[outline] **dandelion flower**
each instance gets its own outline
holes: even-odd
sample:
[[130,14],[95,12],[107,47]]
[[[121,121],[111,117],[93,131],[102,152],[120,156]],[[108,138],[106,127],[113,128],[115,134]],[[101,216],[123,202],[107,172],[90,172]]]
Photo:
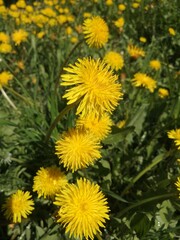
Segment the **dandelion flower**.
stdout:
[[150,92],[154,92],[154,90],[156,87],[156,81],[147,75],[143,73],[137,73],[134,75],[134,79],[132,80],[132,84],[137,87],[143,86],[144,87],[148,89],[149,89]]
[[19,45],[22,43],[20,42],[25,42],[27,40],[28,34],[25,30],[21,29],[17,30],[12,34],[12,39],[15,43],[15,45]]
[[179,150],[180,148],[180,129],[175,129],[177,130],[172,130],[168,131],[168,136],[170,139],[174,139],[175,144],[178,148]]
[[77,120],[76,124],[77,128],[81,128],[83,127],[93,134],[97,139],[101,141],[102,140],[111,132],[111,127],[113,123],[109,115],[108,114],[104,114],[100,117],[98,117],[93,114],[89,114],[89,115],[85,117],[81,117]]
[[28,191],[24,192],[22,190],[18,190],[17,192],[12,195],[7,199],[5,204],[2,207],[5,212],[4,213],[5,217],[8,219],[13,221],[13,223],[21,222],[22,220],[22,218],[27,218],[28,215],[31,214],[31,213],[34,208],[34,203],[32,199],[30,198],[32,197]]
[[87,44],[91,47],[101,48],[102,47],[107,43],[109,36],[109,31],[108,27],[106,23],[102,18],[98,16],[93,16],[95,17],[85,19],[84,23],[83,24],[83,33],[84,33]]
[[127,7],[123,4],[120,4],[119,3],[118,8],[120,11],[124,11],[126,8]]
[[112,69],[118,71],[116,70],[122,69],[122,68],[124,65],[124,61],[122,56],[120,56],[122,55],[118,53],[113,51],[108,52],[105,56],[104,59],[104,60]]
[[159,70],[161,67],[161,62],[158,60],[151,60],[149,64],[151,68],[155,70]]
[[1,45],[0,43],[0,53],[11,53],[12,52],[12,48],[10,44],[6,43],[2,43]]
[[81,169],[93,164],[94,164],[95,161],[101,157],[100,149],[101,147],[99,143],[100,142],[96,140],[93,135],[83,129],[76,129],[72,128],[65,132],[60,139],[56,142],[56,146],[55,147],[56,151],[55,154],[59,157],[60,161],[60,163],[63,163],[64,167],[71,170],[73,172],[79,169]]
[[[175,185],[177,186],[177,190],[180,191],[180,177],[178,177],[176,182]],[[179,197],[180,199],[180,194]]]
[[69,67],[63,69],[68,73],[62,75],[62,81],[61,85],[65,86],[69,86],[76,85],[70,89],[66,90],[68,92],[62,98],[67,98],[68,102],[67,104],[71,104],[81,99],[76,114],[82,113],[83,116],[89,113],[95,112],[100,115],[103,112],[107,112],[111,113],[115,108],[118,104],[118,102],[122,97],[121,88],[121,84],[116,83],[118,76],[114,75],[112,70],[107,66],[105,62],[101,61],[100,59],[94,60],[90,58],[84,58],[82,59],[78,59],[78,63],[77,61],[74,66],[70,64]]
[[122,28],[124,25],[124,19],[125,18],[121,17],[120,18],[115,21],[114,20],[114,25],[119,28]]
[[126,120],[121,120],[115,125],[119,128],[123,128],[125,126],[126,122]]
[[165,98],[169,96],[169,91],[165,88],[159,88],[158,90],[158,94],[160,98]]
[[139,38],[140,42],[145,43],[147,42],[147,39],[145,37],[141,37]]
[[44,198],[48,197],[52,198],[56,195],[55,194],[60,192],[60,191],[68,182],[64,173],[61,172],[59,168],[55,166],[51,166],[46,168],[42,167],[39,169],[35,177],[34,178],[33,192],[37,191],[39,197],[43,196]]
[[56,200],[53,204],[60,206],[58,213],[58,222],[62,224],[65,228],[66,233],[68,233],[72,236],[81,240],[82,240],[84,236],[86,240],[90,238],[90,239],[94,239],[94,235],[98,233],[101,234],[100,227],[104,227],[106,219],[109,219],[109,208],[107,205],[107,201],[100,189],[99,185],[92,183],[86,179],[79,179],[76,184],[68,184],[66,188],[60,193],[62,194],[57,194]]
[[128,45],[128,46],[127,50],[130,56],[136,59],[139,57],[144,57],[145,55],[145,53],[143,49],[133,45]]
[[5,84],[6,86],[11,79],[12,81],[13,76],[10,72],[6,71],[4,71],[0,73],[0,88],[4,86]]
[[175,36],[176,34],[175,30],[171,27],[168,29],[170,35]]
[[8,43],[9,41],[9,37],[6,33],[2,32],[0,32],[0,42],[4,43]]
[[135,2],[133,4],[132,2],[132,7],[135,9],[139,8],[140,4]]

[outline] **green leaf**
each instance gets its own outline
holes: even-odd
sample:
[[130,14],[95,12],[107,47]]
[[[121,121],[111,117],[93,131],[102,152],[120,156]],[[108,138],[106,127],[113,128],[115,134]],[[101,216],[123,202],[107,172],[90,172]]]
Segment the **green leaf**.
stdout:
[[117,200],[125,203],[128,203],[128,201],[127,201],[123,198],[121,197],[117,194],[109,190],[105,189],[103,189],[103,192],[107,195],[108,195]]
[[133,132],[134,131],[134,127],[132,126],[130,127],[128,127],[120,129],[117,127],[113,127],[111,135],[110,133],[109,136],[105,139],[103,141],[104,144],[116,144],[125,140],[127,136]]
[[151,226],[151,222],[147,216],[145,215],[147,214],[142,213],[138,213],[134,215],[132,219],[130,224],[131,228],[135,231],[138,237],[140,238],[146,235],[146,234],[149,230]]

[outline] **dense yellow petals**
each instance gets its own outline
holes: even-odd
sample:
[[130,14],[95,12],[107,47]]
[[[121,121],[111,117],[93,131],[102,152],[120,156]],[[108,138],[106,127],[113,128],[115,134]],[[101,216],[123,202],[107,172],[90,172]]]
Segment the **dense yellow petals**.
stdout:
[[148,89],[149,89],[150,92],[154,92],[154,88],[155,90],[157,83],[156,85],[156,81],[147,75],[143,73],[137,73],[134,75],[134,79],[132,80],[132,84],[137,87],[141,87],[142,86]]

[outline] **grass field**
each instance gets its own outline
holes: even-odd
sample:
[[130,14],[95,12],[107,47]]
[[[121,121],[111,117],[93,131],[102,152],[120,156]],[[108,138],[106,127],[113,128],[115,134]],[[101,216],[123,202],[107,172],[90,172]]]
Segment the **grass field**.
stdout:
[[137,0],[131,1],[96,0],[84,1],[66,0],[18,1],[8,5],[0,0],[0,206],[0,240],[81,240],[85,239],[106,240],[159,240],[180,239],[180,91],[179,50],[180,46],[178,0]]

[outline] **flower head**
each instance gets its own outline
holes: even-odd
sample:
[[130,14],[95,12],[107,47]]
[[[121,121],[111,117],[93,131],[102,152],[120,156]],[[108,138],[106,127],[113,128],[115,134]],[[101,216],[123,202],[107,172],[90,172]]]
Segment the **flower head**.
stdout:
[[137,59],[139,57],[144,57],[145,55],[145,53],[143,49],[133,45],[128,45],[127,52],[128,50],[129,55],[133,58]]
[[145,43],[147,42],[147,39],[145,37],[141,37],[139,38],[140,42]]
[[137,87],[143,86],[144,87],[148,89],[149,89],[150,92],[154,92],[154,90],[156,87],[156,81],[147,75],[143,73],[137,73],[134,75],[134,79],[132,80],[132,84]]
[[165,88],[159,88],[158,90],[158,94],[160,98],[165,98],[169,96],[169,91]]
[[179,150],[180,148],[180,129],[175,129],[177,130],[172,130],[168,131],[168,136],[170,139],[174,139],[175,144],[178,148]]
[[[180,191],[180,177],[178,177],[176,182],[175,185],[177,186],[177,190]],[[180,194],[179,197],[180,199]]]
[[67,86],[75,86],[67,91],[66,89],[67,93],[62,98],[67,98],[68,104],[72,104],[78,100],[81,100],[77,109],[76,114],[82,113],[82,115],[86,115],[86,114],[94,112],[100,114],[103,112],[112,112],[118,104],[118,100],[122,98],[121,88],[121,84],[116,83],[117,79],[117,75],[114,75],[105,62],[101,61],[100,59],[96,60],[89,58],[85,58],[81,59],[78,59],[78,61],[75,65],[71,65],[64,69],[69,73],[61,75],[63,81],[60,85]]
[[161,62],[158,60],[151,60],[149,64],[151,68],[155,70],[159,70],[161,67]]
[[38,197],[44,196],[44,198],[49,197],[53,198],[55,195],[55,194],[60,192],[60,191],[68,182],[65,175],[61,172],[59,168],[55,166],[51,166],[46,168],[42,167],[39,169],[35,177],[34,178],[33,192],[37,191],[38,195]]
[[72,171],[73,172],[79,169],[84,168],[88,166],[93,164],[95,161],[101,157],[100,149],[101,147],[99,143],[100,142],[96,140],[93,135],[83,129],[76,129],[72,128],[74,129],[69,129],[69,131],[64,133],[61,138],[56,142],[56,146],[55,147],[56,151],[55,153],[63,164],[67,169],[71,169]]
[[126,8],[127,7],[123,4],[120,4],[119,3],[118,8],[120,11],[124,11]]
[[111,127],[113,123],[111,119],[108,114],[104,114],[100,117],[94,115],[94,114],[90,114],[84,117],[80,116],[76,123],[77,128],[84,128],[88,130],[91,133],[99,140],[101,141],[102,140],[111,132]]
[[10,80],[12,80],[13,76],[10,72],[6,71],[4,71],[0,73],[0,88],[5,85],[7,85]]
[[94,16],[94,17],[86,19],[85,20],[83,24],[83,33],[84,33],[87,44],[91,47],[94,47],[99,48],[103,46],[107,43],[109,36],[109,31],[108,27],[106,23],[102,18],[98,16]]
[[2,43],[1,45],[0,43],[0,53],[10,53],[12,50],[12,48],[10,44],[6,43]]
[[34,203],[29,192],[28,191],[24,192],[22,190],[18,190],[17,192],[13,194],[7,199],[5,204],[2,207],[5,212],[4,213],[5,217],[8,219],[13,221],[13,223],[21,222],[22,221],[22,217],[25,218],[31,213],[34,208]]
[[119,18],[115,21],[114,22],[115,26],[119,28],[122,28],[124,25],[124,19],[125,18],[121,17]]
[[66,188],[59,194],[57,195],[56,200],[54,204],[60,206],[58,214],[58,221],[66,228],[66,232],[69,232],[71,238],[72,234],[76,238],[80,238],[78,239],[82,240],[84,236],[87,239],[94,239],[94,235],[101,232],[99,227],[104,227],[105,219],[109,219],[109,214],[108,216],[109,209],[107,205],[107,201],[100,189],[99,185],[92,183],[86,179],[79,179],[76,184],[68,184]]
[[175,36],[176,34],[175,30],[171,27],[168,29],[170,35]]
[[116,70],[122,69],[122,68],[124,65],[124,61],[122,56],[120,56],[122,55],[118,53],[113,51],[108,52],[105,56],[104,59],[104,60],[112,69],[118,71]]
[[4,43],[8,43],[9,41],[9,36],[4,32],[0,32],[0,42]]
[[12,34],[12,39],[15,43],[15,45],[20,45],[22,41],[23,42],[26,41],[28,36],[28,34],[25,30],[21,29],[17,30]]

